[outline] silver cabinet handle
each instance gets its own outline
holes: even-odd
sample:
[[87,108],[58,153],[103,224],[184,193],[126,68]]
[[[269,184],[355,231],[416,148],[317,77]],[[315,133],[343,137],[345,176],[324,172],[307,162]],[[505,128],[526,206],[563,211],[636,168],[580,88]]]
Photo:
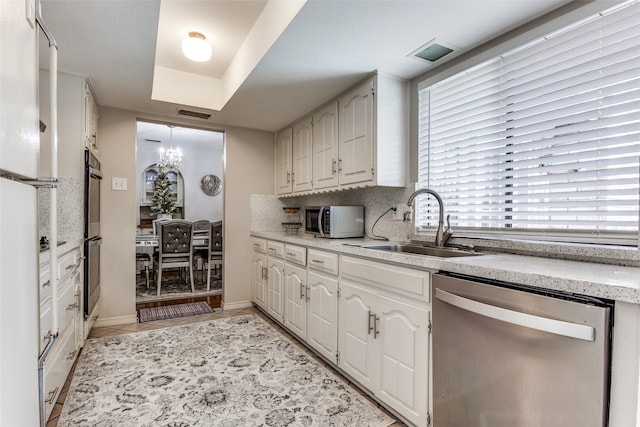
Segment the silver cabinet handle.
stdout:
[[337,163],[336,159],[332,159],[332,175],[336,174],[337,170],[336,171]]
[[314,263],[320,264],[324,264],[324,261],[322,260],[312,259],[311,262]]
[[73,303],[75,304],[69,304],[66,308],[67,311],[73,310],[77,308],[79,308],[79,304],[77,303]]
[[296,254],[295,253],[287,252],[286,254],[290,256],[296,257],[295,256]]
[[42,287],[50,286],[51,285],[51,281],[49,280],[48,280],[42,284]]
[[300,286],[300,298],[301,300],[304,299],[304,285],[301,281]]
[[308,286],[306,286],[306,300],[307,302],[310,301],[310,287]]
[[374,320],[374,338],[375,340],[380,333],[379,328],[379,323],[380,317],[377,315],[375,315]]
[[593,327],[547,318],[497,307],[462,297],[437,288],[436,291],[436,298],[444,302],[454,306],[486,317],[536,330],[583,340],[588,341],[595,341],[595,330]]
[[46,401],[48,404],[52,404],[54,403],[57,392],[59,389],[58,385],[54,390],[50,391],[46,400]]
[[[375,321],[375,315],[370,309],[368,312],[368,321],[367,323],[368,329],[369,336],[374,329],[374,325],[373,324]],[[372,320],[372,319],[374,319],[373,323]]]

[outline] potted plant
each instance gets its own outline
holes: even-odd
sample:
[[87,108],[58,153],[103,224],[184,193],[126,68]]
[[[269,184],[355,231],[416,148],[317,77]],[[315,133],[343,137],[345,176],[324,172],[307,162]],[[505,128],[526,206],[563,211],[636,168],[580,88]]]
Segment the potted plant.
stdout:
[[176,203],[171,190],[171,183],[164,171],[161,167],[156,178],[154,186],[154,193],[152,197],[152,203],[151,207],[152,215],[157,215],[157,219],[171,219],[173,214],[176,210]]

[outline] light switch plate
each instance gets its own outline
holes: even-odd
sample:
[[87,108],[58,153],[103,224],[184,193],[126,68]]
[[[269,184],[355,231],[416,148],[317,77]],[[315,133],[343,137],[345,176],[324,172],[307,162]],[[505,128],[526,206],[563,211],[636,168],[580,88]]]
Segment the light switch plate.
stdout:
[[126,191],[127,189],[127,178],[117,177],[112,177],[112,190],[117,191]]

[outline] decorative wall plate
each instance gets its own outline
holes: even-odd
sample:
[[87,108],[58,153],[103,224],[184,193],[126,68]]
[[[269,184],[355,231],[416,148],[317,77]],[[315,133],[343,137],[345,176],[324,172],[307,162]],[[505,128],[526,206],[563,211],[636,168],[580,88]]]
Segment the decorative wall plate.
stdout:
[[200,182],[200,187],[203,193],[209,196],[213,196],[217,195],[221,192],[222,188],[222,180],[217,176],[212,174],[208,174],[203,176]]

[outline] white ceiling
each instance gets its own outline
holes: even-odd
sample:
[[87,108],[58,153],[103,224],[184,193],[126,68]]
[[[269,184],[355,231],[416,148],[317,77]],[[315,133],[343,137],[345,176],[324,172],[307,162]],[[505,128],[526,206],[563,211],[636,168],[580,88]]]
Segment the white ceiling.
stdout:
[[[435,66],[407,56],[416,49],[435,38],[462,48],[446,57],[446,60],[569,2],[565,0],[309,0],[259,62],[221,111],[209,111],[213,116],[206,122],[275,131],[333,97],[375,70],[410,79]],[[59,44],[59,70],[89,76],[99,105],[167,116],[170,122],[180,104],[151,100],[154,66],[158,62],[189,73],[217,77],[224,73],[266,5],[267,0],[163,0],[172,10],[171,15],[175,25],[163,26],[159,33],[160,0],[42,0],[42,16]],[[214,59],[211,63],[195,64],[180,56],[177,49],[185,31],[200,31],[200,27],[214,46]],[[41,65],[46,63],[46,49],[41,49]],[[198,105],[190,105],[191,109],[204,110]]]

